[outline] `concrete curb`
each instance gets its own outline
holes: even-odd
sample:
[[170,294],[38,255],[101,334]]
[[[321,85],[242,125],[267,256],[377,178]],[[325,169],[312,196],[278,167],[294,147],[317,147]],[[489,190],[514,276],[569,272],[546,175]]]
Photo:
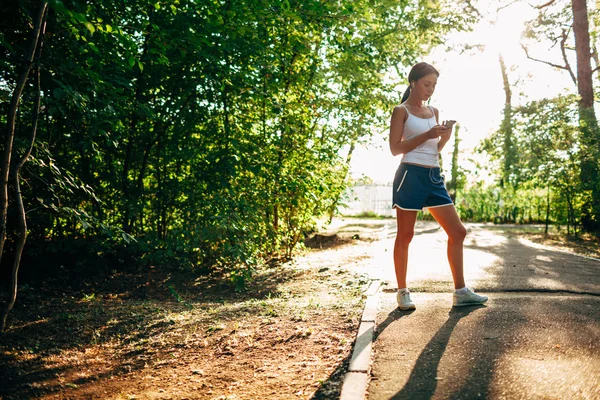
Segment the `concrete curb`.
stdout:
[[356,339],[348,370],[344,378],[340,398],[342,400],[361,400],[365,399],[369,379],[368,376],[370,371],[371,355],[373,336],[376,324],[376,320],[378,304],[378,298],[377,294],[382,284],[381,280],[374,280],[365,293],[367,297]]

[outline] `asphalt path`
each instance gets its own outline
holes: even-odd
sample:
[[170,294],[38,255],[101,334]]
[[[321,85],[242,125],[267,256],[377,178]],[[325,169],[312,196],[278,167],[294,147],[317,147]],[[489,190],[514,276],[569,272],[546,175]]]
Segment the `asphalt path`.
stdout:
[[444,294],[415,293],[417,308],[414,312],[402,312],[397,309],[394,296],[389,294],[382,297],[374,341],[373,364],[367,399],[596,399],[600,398],[600,350],[598,346],[600,335],[600,302],[598,297],[572,294],[490,293],[489,303],[485,306],[454,308],[448,306],[449,297]]
[[395,234],[395,220],[380,221],[379,238],[372,245],[372,263],[364,269],[375,279],[383,281],[384,285],[378,296],[379,308],[373,341],[372,362],[367,399],[600,399],[600,261],[532,243],[506,229],[478,224],[466,224],[469,232],[464,247],[466,284],[491,298],[486,305],[452,308],[452,279],[446,257],[447,236],[435,223],[419,222],[409,251],[408,281],[417,310],[405,312],[396,308],[395,291],[396,285],[391,255]]

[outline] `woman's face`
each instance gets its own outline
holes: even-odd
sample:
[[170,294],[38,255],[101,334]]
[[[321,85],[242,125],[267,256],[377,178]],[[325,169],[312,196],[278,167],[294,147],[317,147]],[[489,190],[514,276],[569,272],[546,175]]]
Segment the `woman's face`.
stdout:
[[414,82],[414,87],[410,90],[416,94],[419,100],[424,101],[428,100],[434,93],[437,82],[437,75],[434,73],[427,75]]

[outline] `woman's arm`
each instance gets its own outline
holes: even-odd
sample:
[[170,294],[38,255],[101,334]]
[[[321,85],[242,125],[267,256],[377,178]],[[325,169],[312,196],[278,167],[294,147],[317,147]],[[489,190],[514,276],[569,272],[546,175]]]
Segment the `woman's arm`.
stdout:
[[393,156],[410,152],[428,140],[436,138],[443,134],[448,129],[444,127],[437,125],[432,128],[428,131],[413,138],[406,140],[402,140],[404,125],[407,115],[405,108],[397,105],[394,109],[391,120],[390,128],[389,141],[390,149]]
[[[452,132],[452,131],[453,130],[445,128],[446,132],[445,132],[440,135],[440,139],[438,143],[438,152],[440,152],[444,147],[449,140]],[[439,112],[435,107],[434,109],[434,113],[436,117],[436,122],[437,120],[439,125]]]

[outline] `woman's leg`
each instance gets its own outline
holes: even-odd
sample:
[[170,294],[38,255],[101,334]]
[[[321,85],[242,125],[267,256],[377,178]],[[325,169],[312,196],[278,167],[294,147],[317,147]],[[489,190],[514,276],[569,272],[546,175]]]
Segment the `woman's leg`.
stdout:
[[397,280],[398,288],[407,288],[406,277],[407,272],[408,250],[409,245],[414,235],[414,227],[417,215],[417,211],[409,211],[396,208],[397,220],[397,234],[394,246],[394,252],[393,252],[395,271]]
[[453,204],[447,206],[435,207],[427,209],[442,227],[448,235],[448,243],[447,254],[453,277],[455,289],[459,289],[465,287],[465,283],[463,269],[463,243],[467,232],[460,219]]

